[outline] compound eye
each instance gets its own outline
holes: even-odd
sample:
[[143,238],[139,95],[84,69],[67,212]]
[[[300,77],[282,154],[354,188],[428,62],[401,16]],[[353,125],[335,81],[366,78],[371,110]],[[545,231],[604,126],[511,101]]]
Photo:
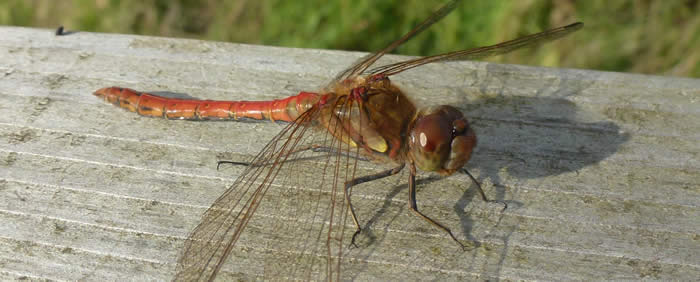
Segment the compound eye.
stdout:
[[459,136],[457,135],[462,135],[467,132],[469,128],[467,122],[463,119],[458,119],[460,120],[455,120],[453,123],[452,137]]
[[426,171],[433,171],[443,175],[448,175],[454,172],[460,168],[470,159],[471,153],[476,144],[476,138],[475,133],[471,130],[468,122],[461,112],[455,108],[448,106],[440,106],[429,108],[421,112],[416,119],[409,134],[409,153],[411,158],[419,169]]
[[450,133],[450,127],[449,122],[445,122],[439,115],[429,115],[422,118],[417,122],[413,133],[416,135],[417,143],[424,152],[433,152],[443,150],[443,147],[449,143],[451,139],[449,135]]

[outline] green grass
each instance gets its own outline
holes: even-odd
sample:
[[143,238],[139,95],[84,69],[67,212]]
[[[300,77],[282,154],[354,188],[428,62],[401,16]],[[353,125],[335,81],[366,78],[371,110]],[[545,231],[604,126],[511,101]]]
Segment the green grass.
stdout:
[[[381,48],[422,20],[446,0],[404,0],[398,1],[352,0],[321,1],[257,0],[226,1],[222,0],[3,0],[0,4],[0,24],[54,28],[60,25],[72,30],[153,35],[293,47],[372,51]],[[495,43],[577,21],[583,21],[586,25],[583,30],[557,42],[517,52],[490,60],[510,63],[682,76],[700,77],[700,3],[696,0],[679,1],[623,0],[552,1],[518,0],[465,1],[445,19],[398,50],[398,54],[429,55]]]

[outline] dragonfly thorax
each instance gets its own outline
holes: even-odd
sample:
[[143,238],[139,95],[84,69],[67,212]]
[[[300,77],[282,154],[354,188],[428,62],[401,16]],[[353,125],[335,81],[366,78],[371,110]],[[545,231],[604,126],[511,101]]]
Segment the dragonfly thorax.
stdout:
[[450,175],[467,163],[477,142],[475,133],[470,127],[468,122],[461,112],[454,107],[443,105],[428,108],[419,112],[409,130],[409,146],[408,155],[418,168],[424,171],[433,171],[443,175]]

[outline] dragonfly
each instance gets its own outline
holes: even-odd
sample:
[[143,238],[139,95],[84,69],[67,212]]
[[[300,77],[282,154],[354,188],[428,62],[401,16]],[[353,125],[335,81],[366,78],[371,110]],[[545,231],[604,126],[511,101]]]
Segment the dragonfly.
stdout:
[[[419,170],[448,176],[457,172],[465,174],[473,181],[482,199],[490,202],[477,180],[464,168],[477,144],[476,134],[464,114],[457,108],[447,105],[419,108],[390,78],[394,75],[430,63],[478,59],[507,53],[523,47],[535,45],[558,39],[582,28],[584,24],[579,22],[493,45],[424,57],[373,67],[378,60],[446,16],[459,4],[460,0],[451,0],[410,31],[378,52],[367,55],[334,77],[331,82],[314,92],[303,91],[296,95],[271,101],[226,101],[171,98],[120,87],[110,87],[97,90],[93,94],[108,102],[143,116],[183,120],[268,120],[287,123],[281,131],[247,162],[228,162],[247,165],[239,177],[203,214],[201,220],[188,237],[177,262],[175,281],[213,280],[231,255],[242,255],[237,243],[242,240],[260,240],[273,253],[266,257],[265,274],[294,279],[315,280],[340,280],[344,256],[351,247],[356,247],[356,238],[364,230],[351,201],[352,187],[394,175],[408,167],[408,206],[413,213],[445,233],[460,246],[465,247],[448,227],[419,211],[416,196],[416,176]],[[364,162],[379,164],[388,169],[363,174],[361,167]],[[243,231],[257,228],[264,236],[248,235]],[[279,203],[268,201],[272,193],[285,202]],[[257,210],[265,210],[267,215],[258,215]],[[355,227],[351,237],[345,235],[353,231],[348,225]]]

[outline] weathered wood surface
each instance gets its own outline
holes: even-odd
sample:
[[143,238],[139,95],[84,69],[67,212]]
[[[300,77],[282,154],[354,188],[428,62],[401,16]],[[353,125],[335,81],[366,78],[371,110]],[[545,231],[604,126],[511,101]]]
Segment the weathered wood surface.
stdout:
[[[465,280],[476,279],[626,279],[695,280],[700,274],[700,80],[565,69],[542,68],[474,62],[429,65],[394,77],[421,104],[452,104],[469,114],[479,136],[479,146],[468,168],[485,182],[488,195],[511,203],[506,211],[480,201],[466,177],[428,178],[417,193],[422,210],[451,227],[462,241],[475,240],[479,246],[463,252],[441,232],[417,218],[406,209],[406,174],[356,189],[354,195],[362,205],[359,218],[369,221],[376,239],[363,248],[364,270],[349,279]],[[295,49],[125,35],[80,32],[56,37],[52,30],[0,27],[0,279],[122,279],[167,280],[172,277],[178,251],[203,212],[241,172],[241,168],[215,169],[217,159],[243,160],[257,152],[282,126],[274,123],[190,122],[144,118],[106,104],[90,95],[97,88],[115,85],[150,91],[168,91],[205,99],[271,99],[316,89],[363,54],[347,52]],[[258,258],[267,254],[253,243],[224,268],[224,277],[254,278],[262,272]]]

